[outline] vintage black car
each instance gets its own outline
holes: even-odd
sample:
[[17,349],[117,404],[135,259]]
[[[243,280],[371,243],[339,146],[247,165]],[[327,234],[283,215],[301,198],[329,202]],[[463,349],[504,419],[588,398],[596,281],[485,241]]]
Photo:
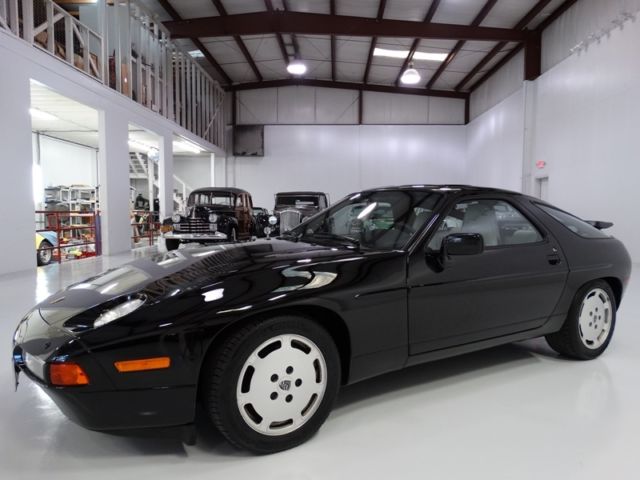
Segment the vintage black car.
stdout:
[[136,261],[64,289],[37,305],[21,320],[13,338],[13,360],[17,378],[21,372],[40,386],[71,419],[92,430],[186,425],[193,423],[198,399],[217,428],[233,445],[261,454],[290,448],[309,439],[328,417],[339,387],[412,365],[543,335],[555,351],[575,359],[593,359],[604,352],[613,336],[616,314],[631,272],[630,258],[622,243],[592,225],[541,200],[509,191],[453,185],[392,187],[354,193],[278,238],[179,250]]
[[326,194],[322,192],[304,191],[297,191],[293,192],[282,192],[276,193],[275,198],[274,215],[277,222],[272,224],[271,228],[274,234],[283,233],[290,230],[298,225],[307,218],[314,215],[328,206],[328,199]]
[[252,213],[253,208],[251,195],[245,190],[230,187],[218,188],[211,187],[194,190],[189,196],[187,204],[187,211],[183,214],[177,213],[163,222],[163,229],[167,250],[177,249],[181,243],[193,243],[234,242],[238,240],[246,240],[254,236],[255,224]]

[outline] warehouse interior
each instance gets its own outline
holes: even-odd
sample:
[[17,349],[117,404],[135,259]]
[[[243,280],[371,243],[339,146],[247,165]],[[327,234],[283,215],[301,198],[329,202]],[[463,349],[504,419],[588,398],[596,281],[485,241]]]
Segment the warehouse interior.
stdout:
[[[606,232],[623,242],[635,270],[640,262],[640,224],[635,220],[637,128],[640,123],[640,0],[126,0],[0,0],[0,64],[7,67],[0,79],[0,164],[5,181],[0,197],[9,234],[0,237],[0,289],[5,359],[13,355],[9,342],[17,323],[33,306],[60,290],[111,269],[170,250],[164,227],[189,209],[192,191],[213,187],[250,192],[253,208],[275,215],[278,192],[323,192],[331,205],[360,191],[395,185],[473,185],[518,192],[543,200],[584,219],[613,222]],[[172,430],[103,433],[86,430],[67,419],[43,391],[23,377],[14,394],[14,371],[1,369],[4,431],[0,436],[3,469],[16,478],[154,475],[158,477],[232,475],[242,478],[324,478],[418,476],[497,478],[539,478],[540,474],[569,478],[635,478],[633,447],[640,422],[635,406],[640,399],[634,366],[639,359],[634,340],[640,335],[640,284],[632,274],[617,316],[616,335],[605,355],[587,363],[564,359],[538,338],[417,366],[343,387],[325,426],[307,443],[282,453],[255,457],[232,448],[208,421],[197,420],[198,443],[187,445]]]

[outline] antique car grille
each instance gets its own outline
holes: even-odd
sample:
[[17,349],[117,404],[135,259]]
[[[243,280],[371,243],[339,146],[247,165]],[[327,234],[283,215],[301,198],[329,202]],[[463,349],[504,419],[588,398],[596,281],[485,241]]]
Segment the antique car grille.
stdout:
[[296,210],[283,210],[280,214],[280,222],[279,226],[280,228],[280,232],[285,232],[295,227],[301,223],[301,213]]
[[208,233],[211,231],[209,227],[210,223],[201,218],[188,218],[179,223],[176,231],[180,233]]

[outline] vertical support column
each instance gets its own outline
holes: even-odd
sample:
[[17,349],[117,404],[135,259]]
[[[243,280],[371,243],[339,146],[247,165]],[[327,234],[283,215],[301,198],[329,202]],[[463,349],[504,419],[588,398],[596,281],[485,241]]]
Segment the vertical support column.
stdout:
[[541,73],[541,32],[535,30],[529,33],[529,37],[525,43],[524,76],[524,81],[532,81],[539,77]]
[[522,193],[529,194],[533,194],[533,165],[535,162],[534,158],[535,120],[536,112],[535,108],[536,104],[536,96],[537,86],[535,82],[529,81],[523,81],[524,107],[524,117],[523,121],[524,127],[522,165],[522,184],[521,189]]
[[106,255],[111,255],[131,250],[131,228],[129,216],[130,207],[129,194],[129,174],[128,121],[125,115],[115,111],[107,113],[99,111],[99,141],[98,164],[100,184],[99,189],[99,200],[101,216],[102,244],[102,252]]
[[[34,213],[34,198],[32,180],[32,155],[31,120],[29,116],[30,98],[30,87],[29,80],[19,67],[11,73],[2,75],[2,88],[0,88],[0,104],[5,112],[12,112],[0,116],[0,145],[2,145],[3,171],[3,186],[0,190],[0,199],[5,225],[10,226],[10,234],[0,236],[0,275],[12,272],[36,268],[36,261],[34,243],[35,218]],[[4,50],[0,48],[0,65],[10,65],[15,59],[10,55],[6,55]]]
[[147,197],[149,201],[150,206],[150,210],[153,210],[153,206],[154,204],[153,200],[155,196],[154,187],[155,174],[156,164],[152,159],[147,156],[147,166],[148,188],[148,195]]
[[173,199],[174,184],[173,171],[173,136],[170,131],[161,136],[159,143],[158,185],[159,189],[160,217],[162,219],[172,216],[174,212]]
[[215,159],[215,154],[211,152],[210,159],[210,185],[214,187],[216,186],[216,177],[215,166],[216,168]]
[[464,124],[466,125],[470,123],[470,111],[471,95],[472,94],[468,93],[465,98],[465,103],[464,120]]
[[364,93],[363,90],[359,90],[358,97],[358,124],[362,126],[363,122],[364,104],[363,106],[364,101],[363,97]]

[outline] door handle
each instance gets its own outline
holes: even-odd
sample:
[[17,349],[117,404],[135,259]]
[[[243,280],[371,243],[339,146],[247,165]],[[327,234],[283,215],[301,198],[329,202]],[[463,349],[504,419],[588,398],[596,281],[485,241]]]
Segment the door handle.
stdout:
[[552,254],[547,256],[548,263],[551,265],[557,265],[561,263],[561,257],[557,254]]

